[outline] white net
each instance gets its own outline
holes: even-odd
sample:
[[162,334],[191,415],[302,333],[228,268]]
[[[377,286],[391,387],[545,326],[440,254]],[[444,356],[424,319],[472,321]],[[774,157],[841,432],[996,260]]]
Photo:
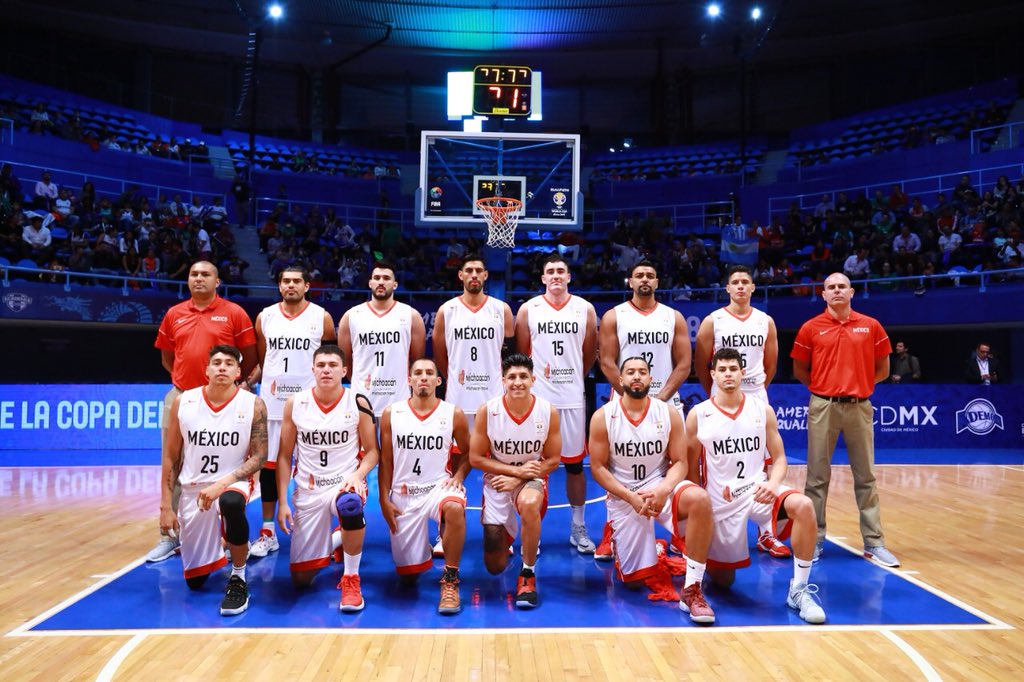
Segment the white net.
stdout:
[[519,201],[511,198],[493,197],[478,200],[477,204],[483,211],[488,227],[488,234],[487,245],[496,248],[513,248],[515,244],[515,233],[519,218],[517,213],[523,204]]

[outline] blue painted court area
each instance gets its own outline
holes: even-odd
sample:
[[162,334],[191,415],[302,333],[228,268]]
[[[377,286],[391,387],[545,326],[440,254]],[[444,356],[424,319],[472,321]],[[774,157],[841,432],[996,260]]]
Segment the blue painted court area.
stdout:
[[[441,559],[411,588],[400,587],[394,571],[386,527],[377,510],[376,480],[370,482],[367,537],[361,571],[365,610],[357,614],[339,613],[341,565],[334,564],[323,570],[309,590],[297,591],[291,586],[288,570],[288,538],[281,535],[281,550],[262,559],[250,559],[247,573],[251,594],[250,609],[238,617],[221,617],[218,610],[227,578],[227,568],[212,576],[202,591],[192,592],[185,585],[179,556],[161,563],[140,565],[33,627],[31,631],[120,629],[257,628],[430,628],[676,627],[693,625],[675,602],[650,602],[646,591],[628,591],[615,577],[614,566],[579,554],[567,544],[570,509],[566,508],[562,470],[553,474],[550,486],[552,506],[544,520],[541,555],[537,567],[540,607],[532,611],[517,610],[512,602],[519,565],[518,552],[502,575],[490,576],[482,565],[482,533],[476,510],[467,511],[468,538],[461,568],[462,614],[445,617],[436,614]],[[830,542],[812,573],[831,625],[983,625],[984,620],[889,571],[880,568]],[[754,538],[751,526],[752,566],[739,572],[732,590],[707,589],[708,600],[717,612],[717,626],[751,626],[806,625],[785,604],[787,586],[792,573],[792,559],[778,560],[753,550]],[[604,502],[587,505],[587,524],[597,537],[604,522]],[[259,502],[247,509],[254,537],[259,526]],[[470,484],[470,502],[479,501],[479,477]],[[589,480],[588,499],[600,498],[602,491]],[[677,589],[683,586],[681,577],[675,579]]]

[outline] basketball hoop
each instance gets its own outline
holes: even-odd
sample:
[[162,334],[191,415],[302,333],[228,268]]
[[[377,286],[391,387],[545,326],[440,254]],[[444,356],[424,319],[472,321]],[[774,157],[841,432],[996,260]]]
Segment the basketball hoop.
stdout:
[[522,208],[522,202],[516,199],[507,197],[489,197],[476,200],[476,204],[483,213],[488,226],[488,234],[487,245],[496,248],[513,248],[515,244],[515,232],[519,219],[518,213]]

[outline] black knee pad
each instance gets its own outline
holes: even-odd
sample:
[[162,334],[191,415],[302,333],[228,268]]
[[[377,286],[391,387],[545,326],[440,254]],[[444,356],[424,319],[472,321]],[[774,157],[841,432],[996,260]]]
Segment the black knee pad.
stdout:
[[203,575],[186,578],[186,583],[190,590],[199,590],[204,585],[208,578],[210,574],[205,574]]
[[247,544],[249,535],[249,525],[245,513],[246,501],[242,494],[235,490],[229,490],[221,495],[219,499],[219,506],[222,519],[224,523],[224,536],[228,543],[236,545]]
[[366,524],[364,514],[364,504],[361,498],[358,494],[351,492],[346,492],[338,497],[336,503],[340,524],[343,530],[358,530],[365,528]]
[[579,461],[580,462],[566,463],[563,465],[567,474],[580,475],[584,473],[584,469],[583,462]]
[[277,502],[279,498],[276,474],[276,469],[262,468],[259,478],[261,491],[261,497],[264,502]]

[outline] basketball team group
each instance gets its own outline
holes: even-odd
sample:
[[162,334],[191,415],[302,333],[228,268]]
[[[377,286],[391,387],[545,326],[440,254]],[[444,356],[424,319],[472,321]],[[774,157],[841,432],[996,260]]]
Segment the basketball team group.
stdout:
[[[570,264],[556,252],[542,264],[543,293],[524,302],[514,317],[509,305],[484,293],[489,273],[480,255],[465,256],[458,273],[463,293],[439,306],[431,335],[432,357],[426,357],[427,332],[420,312],[396,299],[396,269],[386,262],[375,263],[369,278],[370,298],[346,311],[336,326],[330,312],[307,299],[311,277],[301,268],[283,270],[278,279],[281,300],[251,320],[243,309],[217,295],[218,271],[210,262],[195,262],[188,275],[189,299],[167,310],[155,342],[173,384],[164,401],[159,542],[146,559],[155,563],[180,552],[187,585],[199,590],[213,573],[231,564],[220,613],[228,617],[247,610],[246,560],[279,550],[278,533],[290,535],[290,574],[295,587],[306,587],[333,561],[342,565],[340,611],[357,612],[365,607],[359,574],[366,529],[367,478],[376,467],[380,510],[389,532],[392,556],[399,580],[413,582],[443,557],[438,613],[460,613],[460,566],[466,538],[466,479],[472,469],[482,472],[483,560],[490,574],[505,572],[518,536],[521,557],[513,603],[524,610],[540,605],[537,571],[541,527],[548,505],[548,476],[562,464],[571,515],[567,538],[577,552],[613,562],[627,588],[664,584],[669,552],[681,555],[671,565],[685,576],[682,590],[667,589],[693,623],[714,624],[715,612],[702,590],[705,579],[728,589],[737,570],[750,564],[747,522],[757,524],[757,549],[794,563],[786,604],[809,624],[827,620],[810,573],[822,554],[832,454],[842,432],[853,472],[865,557],[887,567],[900,565],[884,544],[873,464],[872,391],[888,374],[890,342],[879,322],[852,309],[853,288],[843,273],[832,274],[823,284],[824,311],[803,324],[791,350],[794,376],[809,388],[807,480],[803,491],[785,485],[787,459],[767,390],[777,370],[778,344],[774,320],[750,304],[755,287],[749,268],[734,265],[724,281],[730,303],[705,317],[697,332],[693,366],[708,398],[685,413],[678,392],[691,370],[691,335],[681,312],[657,300],[658,275],[654,264],[641,260],[628,275],[631,297],[598,318],[593,304],[570,293]],[[586,458],[594,481],[606,490],[606,523],[596,546],[584,523]],[[584,379],[596,363],[614,391],[587,422]],[[259,480],[263,525],[252,543],[245,509]],[[665,528],[672,541],[657,539],[655,523]]]

